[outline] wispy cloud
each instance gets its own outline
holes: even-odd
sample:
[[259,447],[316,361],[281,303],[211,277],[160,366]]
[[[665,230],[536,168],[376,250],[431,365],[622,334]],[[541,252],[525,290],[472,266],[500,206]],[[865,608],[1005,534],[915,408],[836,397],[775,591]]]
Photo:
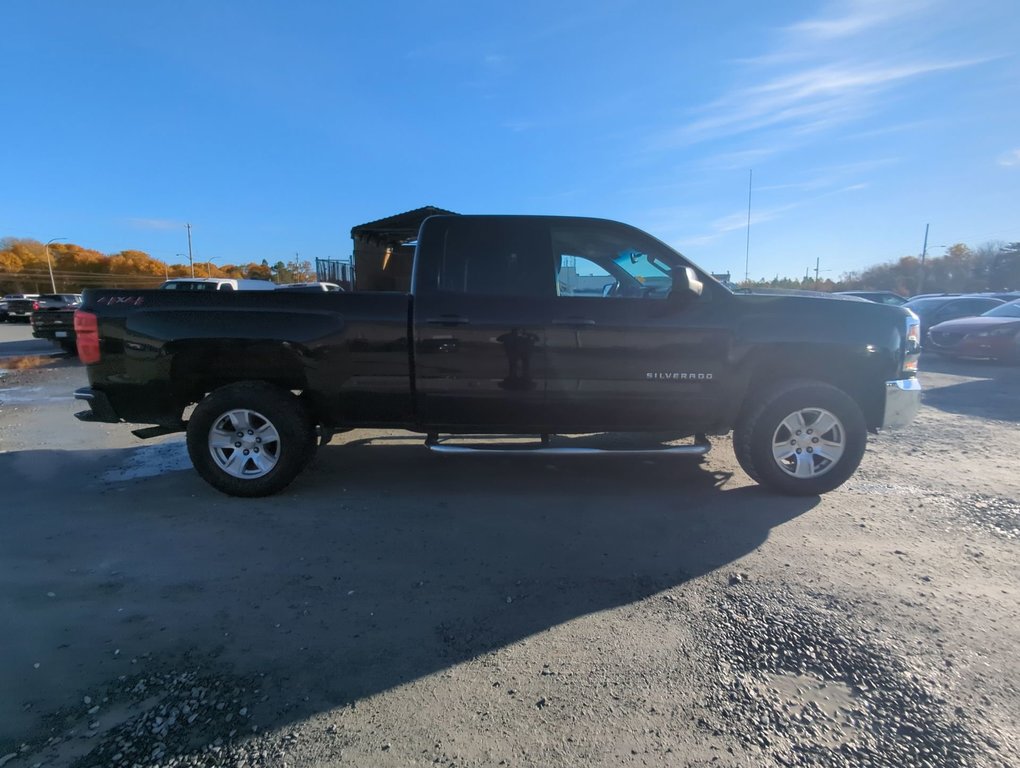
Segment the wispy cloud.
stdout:
[[[658,150],[747,135],[758,137],[760,146],[775,144],[775,154],[792,148],[788,138],[828,132],[878,113],[897,93],[917,80],[971,67],[992,59],[946,55],[943,50],[915,44],[912,34],[935,0],[844,0],[833,2],[819,14],[776,31],[761,55],[738,62],[735,83],[716,98],[690,111],[686,123],[661,133],[652,143]],[[786,144],[760,138],[780,133],[788,139]]]
[[709,157],[703,161],[702,165],[707,168],[723,170],[730,170],[745,169],[753,166],[757,163],[782,151],[787,146],[783,145],[775,145],[720,153]]
[[185,227],[185,223],[173,220],[154,218],[128,218],[127,222],[129,226],[139,229],[148,230],[171,230]]
[[[715,220],[710,225],[715,234],[724,234],[731,231],[745,229],[748,224],[748,217],[747,210],[730,214]],[[773,220],[785,212],[796,207],[796,203],[767,209],[752,211],[750,219],[751,226]]]
[[998,165],[1005,167],[1020,167],[1020,148],[1005,153],[1000,156],[998,160]]
[[788,31],[796,35],[826,41],[851,36],[875,27],[887,24],[899,17],[911,14],[931,3],[906,0],[899,0],[893,3],[886,0],[856,0],[832,9],[821,17],[799,22],[789,27]]
[[[691,233],[678,232],[671,242],[681,250],[687,248],[694,248],[707,245],[716,241],[732,232],[743,230],[748,226],[748,212],[744,210],[720,217],[710,222],[707,231]],[[779,218],[786,212],[799,206],[798,202],[785,205],[764,209],[753,210],[750,219],[751,227]]]
[[699,110],[705,115],[684,126],[673,134],[673,143],[680,144],[743,133],[781,125],[801,131],[815,131],[837,125],[865,116],[873,107],[873,100],[881,93],[896,87],[905,81],[925,75],[973,66],[983,60],[937,61],[880,65],[847,63],[835,65],[812,66],[775,77],[764,82],[736,89]]

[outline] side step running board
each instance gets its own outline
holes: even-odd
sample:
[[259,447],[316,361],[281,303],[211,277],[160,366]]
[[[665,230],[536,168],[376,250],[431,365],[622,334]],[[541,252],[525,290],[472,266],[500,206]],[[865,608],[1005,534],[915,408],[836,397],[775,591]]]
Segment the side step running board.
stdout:
[[183,422],[181,424],[173,426],[165,425],[160,425],[132,430],[132,434],[141,439],[149,439],[185,431],[187,428],[187,424]]
[[515,454],[572,456],[591,455],[706,455],[712,446],[705,435],[698,434],[693,445],[672,446],[648,449],[611,449],[580,447],[553,447],[548,445],[548,436],[543,434],[541,443],[537,445],[527,444],[514,445],[500,444],[483,444],[475,446],[445,444],[438,435],[429,434],[425,442],[430,451],[446,454]]

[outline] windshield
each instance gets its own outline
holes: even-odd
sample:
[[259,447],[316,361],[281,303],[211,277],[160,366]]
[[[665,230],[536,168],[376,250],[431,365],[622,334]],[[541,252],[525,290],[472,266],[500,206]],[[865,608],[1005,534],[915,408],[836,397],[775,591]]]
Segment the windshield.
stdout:
[[984,313],[983,316],[988,317],[1020,318],[1020,299],[1006,304],[998,306]]

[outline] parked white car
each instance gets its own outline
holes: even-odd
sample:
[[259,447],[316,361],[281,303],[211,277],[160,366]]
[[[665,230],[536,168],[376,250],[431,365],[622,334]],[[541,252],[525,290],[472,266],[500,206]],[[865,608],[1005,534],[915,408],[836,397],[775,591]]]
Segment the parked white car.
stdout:
[[218,278],[176,278],[165,281],[159,288],[165,290],[212,291],[261,290],[274,290],[278,287],[272,282],[261,280]]

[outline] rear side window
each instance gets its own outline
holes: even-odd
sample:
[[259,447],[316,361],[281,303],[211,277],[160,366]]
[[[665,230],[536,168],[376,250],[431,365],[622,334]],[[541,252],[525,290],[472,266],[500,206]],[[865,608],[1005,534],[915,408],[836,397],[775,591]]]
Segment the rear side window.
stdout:
[[445,217],[428,225],[419,246],[419,257],[416,290],[420,292],[444,292],[494,296],[551,297],[555,295],[555,272],[548,229],[540,220],[509,217]]

